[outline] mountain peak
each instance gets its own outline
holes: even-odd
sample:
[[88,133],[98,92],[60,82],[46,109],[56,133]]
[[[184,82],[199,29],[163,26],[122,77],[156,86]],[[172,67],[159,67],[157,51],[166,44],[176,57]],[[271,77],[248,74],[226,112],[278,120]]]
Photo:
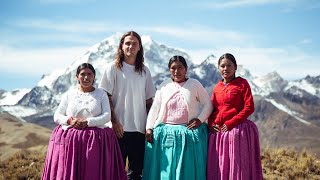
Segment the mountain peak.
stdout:
[[280,80],[284,80],[283,79],[279,74],[278,72],[274,71],[271,72],[266,74],[264,77],[267,78]]
[[244,66],[242,65],[237,65],[236,75],[239,76],[240,76],[248,80],[253,80],[254,77],[253,77],[248,69],[244,68]]
[[300,88],[304,88],[302,89],[312,95],[319,97],[320,97],[320,76],[316,76],[314,77],[308,75],[304,78],[299,80],[289,82],[287,89],[294,87],[294,86]]
[[153,42],[153,38],[152,40],[151,36],[147,35],[142,35],[141,38],[142,43],[144,44],[148,44]]
[[268,73],[265,75],[259,77],[260,80],[265,82],[276,83],[282,83],[286,81],[287,80],[285,80],[275,71]]
[[216,64],[217,59],[216,56],[215,56],[212,54],[211,54],[200,64]]
[[311,84],[313,84],[315,86],[320,88],[320,75],[318,76],[313,77],[308,75],[309,76],[307,76],[303,79],[305,80]]
[[288,81],[284,80],[276,71],[274,71],[254,79],[254,83],[260,87],[263,91],[264,96],[268,95],[273,92],[279,92],[283,90],[288,84]]
[[110,44],[108,45],[118,46],[120,40],[123,34],[119,32],[116,32],[116,33],[108,37],[101,41],[102,42]]

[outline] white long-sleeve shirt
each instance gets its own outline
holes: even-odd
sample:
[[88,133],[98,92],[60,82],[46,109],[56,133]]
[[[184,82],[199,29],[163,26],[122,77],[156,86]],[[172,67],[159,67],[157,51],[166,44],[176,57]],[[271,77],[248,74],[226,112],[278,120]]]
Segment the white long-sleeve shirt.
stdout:
[[85,93],[78,90],[78,88],[73,88],[68,91],[64,94],[58,107],[54,115],[54,119],[55,123],[62,125],[62,129],[66,129],[70,126],[66,123],[70,117],[77,118],[85,118],[88,122],[88,127],[96,127],[103,128],[107,127],[106,123],[111,120],[111,113],[109,101],[107,94],[101,88],[96,88],[94,91]]
[[204,88],[199,81],[195,79],[189,78],[183,86],[179,90],[171,79],[164,81],[159,87],[157,91],[151,108],[148,115],[146,129],[151,129],[155,127],[161,123],[163,119],[165,108],[168,101],[175,93],[180,90],[180,93],[182,93],[187,104],[188,114],[188,121],[193,120],[191,119],[198,118],[201,122],[205,122],[211,113],[213,109],[213,107],[208,94]]

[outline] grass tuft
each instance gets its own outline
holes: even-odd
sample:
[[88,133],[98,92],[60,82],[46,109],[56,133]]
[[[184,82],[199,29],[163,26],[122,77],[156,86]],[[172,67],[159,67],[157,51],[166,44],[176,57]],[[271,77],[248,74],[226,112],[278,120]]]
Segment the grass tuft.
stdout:
[[[300,153],[296,151],[282,148],[274,149],[266,148],[261,155],[264,179],[276,180],[277,179],[286,179],[291,180],[298,179],[320,179],[320,159],[315,156],[305,152]],[[45,156],[45,154],[38,152],[20,151],[8,159],[4,161],[0,162],[0,180],[15,179],[37,180],[41,178],[41,174],[43,167]]]
[[316,157],[306,152],[299,153],[295,151],[282,148],[278,149],[274,149],[266,148],[263,152],[261,156],[262,159],[263,173],[265,179],[320,179],[320,160]]
[[0,162],[0,180],[15,179],[21,179],[36,180],[41,179],[41,172],[43,167],[45,156],[43,153],[37,152],[23,151],[19,151],[7,160]]

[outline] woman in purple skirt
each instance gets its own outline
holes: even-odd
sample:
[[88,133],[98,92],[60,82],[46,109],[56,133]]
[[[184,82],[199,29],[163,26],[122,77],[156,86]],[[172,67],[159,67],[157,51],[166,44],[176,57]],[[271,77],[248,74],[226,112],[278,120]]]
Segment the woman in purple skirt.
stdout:
[[112,129],[108,128],[106,124],[111,118],[111,113],[108,96],[102,89],[96,88],[93,85],[95,77],[95,71],[92,65],[88,63],[83,63],[77,69],[76,76],[80,86],[71,89],[65,93],[54,115],[54,120],[58,125],[54,130],[50,139],[47,153],[42,175],[42,179],[77,180],[85,180],[89,179],[100,180],[122,180],[127,179],[121,155],[120,149],[118,145],[116,137]]
[[207,173],[207,180],[258,180],[262,179],[262,169],[260,155],[260,150],[258,130],[255,124],[247,118],[254,112],[254,103],[253,98],[249,84],[244,78],[234,76],[237,68],[236,60],[232,54],[226,53],[219,58],[218,63],[218,68],[223,78],[213,89],[211,100],[215,109],[208,121],[208,126],[210,130],[208,146]]

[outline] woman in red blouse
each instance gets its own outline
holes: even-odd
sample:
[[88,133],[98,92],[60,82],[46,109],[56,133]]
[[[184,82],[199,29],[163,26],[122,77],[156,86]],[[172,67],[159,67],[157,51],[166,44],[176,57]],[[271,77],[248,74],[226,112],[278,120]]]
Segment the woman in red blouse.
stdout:
[[255,124],[247,118],[254,112],[254,103],[251,91],[250,86],[246,80],[240,77],[235,77],[235,72],[237,69],[237,62],[232,54],[226,53],[219,58],[218,63],[218,68],[223,78],[213,89],[211,100],[215,109],[213,113],[208,120],[208,126],[210,130],[209,137],[207,171],[207,179],[213,180],[226,179],[242,179],[246,180],[253,179],[255,180],[262,179],[262,171],[260,155],[260,150],[258,130]]

